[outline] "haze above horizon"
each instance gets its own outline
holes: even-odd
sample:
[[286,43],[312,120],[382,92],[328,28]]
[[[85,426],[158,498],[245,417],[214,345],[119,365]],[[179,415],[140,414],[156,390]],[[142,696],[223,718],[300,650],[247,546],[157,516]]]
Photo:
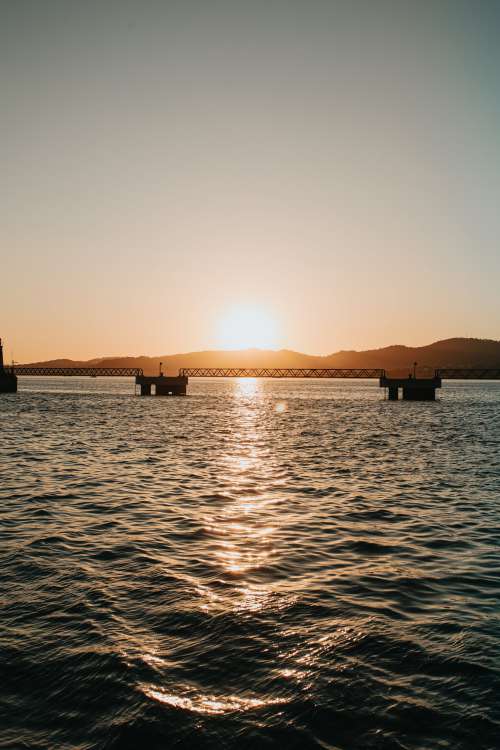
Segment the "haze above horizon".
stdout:
[[500,3],[445,0],[441,3],[296,1],[254,2],[165,2],[22,0],[1,5],[0,72],[3,123],[0,150],[4,172],[0,195],[4,209],[0,233],[3,278],[0,334],[6,341],[6,360],[35,361],[64,356],[80,359],[131,352],[169,352],[260,347],[325,354],[344,349],[366,350],[403,341],[411,347],[457,336],[500,339],[500,305],[498,300],[500,215],[500,99]]

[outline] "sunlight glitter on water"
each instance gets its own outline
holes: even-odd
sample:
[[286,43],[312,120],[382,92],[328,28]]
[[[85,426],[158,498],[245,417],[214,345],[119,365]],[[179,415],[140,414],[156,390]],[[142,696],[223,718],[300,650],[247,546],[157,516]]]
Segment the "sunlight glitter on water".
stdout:
[[0,700],[17,707],[0,721],[0,743],[8,747],[14,735],[25,747],[166,748],[262,747],[414,750],[494,748],[499,734],[495,697],[499,691],[497,582],[500,571],[498,544],[500,480],[499,386],[445,386],[442,400],[432,404],[388,403],[372,384],[245,381],[192,383],[188,399],[133,398],[128,384],[94,382],[92,395],[87,383],[30,383],[14,398],[4,398],[0,439],[4,472],[0,489],[0,522],[5,530],[0,547],[2,638]]
[[141,685],[140,688],[145,695],[161,703],[192,712],[203,714],[220,714],[246,711],[270,705],[277,705],[287,702],[283,699],[277,698],[272,699],[252,698],[244,698],[234,695],[221,696],[197,694],[193,691],[189,694],[178,695],[170,693],[160,688],[150,685]]
[[237,397],[252,397],[261,392],[262,388],[262,380],[255,378],[238,378],[234,380],[236,388],[236,393]]
[[238,430],[236,439],[231,440],[225,454],[219,459],[226,472],[221,481],[227,481],[230,494],[237,497],[214,516],[204,519],[205,528],[211,529],[217,538],[213,545],[213,552],[216,563],[226,572],[241,575],[264,566],[274,554],[273,538],[276,528],[275,523],[270,525],[267,504],[276,501],[261,491],[263,479],[267,475],[268,490],[273,481],[272,469],[268,468],[269,449],[262,446],[263,430],[260,421],[260,411],[255,408],[255,399],[262,396],[261,380],[244,378],[235,381],[236,408],[238,413]]

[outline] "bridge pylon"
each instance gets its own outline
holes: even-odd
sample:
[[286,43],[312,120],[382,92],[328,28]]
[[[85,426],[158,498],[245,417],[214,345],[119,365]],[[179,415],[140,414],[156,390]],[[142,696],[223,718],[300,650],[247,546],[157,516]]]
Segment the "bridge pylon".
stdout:
[[2,340],[0,337],[0,393],[17,393],[17,377],[12,370],[4,366]]

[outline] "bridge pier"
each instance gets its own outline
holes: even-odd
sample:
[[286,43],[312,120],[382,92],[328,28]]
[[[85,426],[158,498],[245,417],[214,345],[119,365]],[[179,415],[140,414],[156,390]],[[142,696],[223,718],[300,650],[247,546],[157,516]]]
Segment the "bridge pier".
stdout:
[[[143,396],[150,396],[151,394],[151,384],[149,383],[139,383],[140,387],[140,395]],[[137,384],[137,380],[136,378],[136,382]]]
[[0,338],[0,393],[17,393],[17,377],[14,372],[4,367],[3,356],[3,350],[2,341]]
[[142,375],[136,377],[136,385],[140,385],[140,396],[150,396],[154,386],[156,396],[185,396],[187,391],[188,377],[184,376],[172,377],[167,377],[163,375],[157,376],[146,376]]
[[403,387],[403,400],[431,401],[435,400],[435,386],[420,386],[422,387],[412,388],[413,387],[407,388]]
[[11,373],[4,369],[0,370],[0,393],[17,393],[17,376]]
[[399,389],[402,389],[403,400],[424,401],[434,401],[436,388],[441,388],[441,379],[438,375],[433,378],[388,378],[384,376],[380,378],[380,387],[388,388],[388,400],[398,400],[399,396]]

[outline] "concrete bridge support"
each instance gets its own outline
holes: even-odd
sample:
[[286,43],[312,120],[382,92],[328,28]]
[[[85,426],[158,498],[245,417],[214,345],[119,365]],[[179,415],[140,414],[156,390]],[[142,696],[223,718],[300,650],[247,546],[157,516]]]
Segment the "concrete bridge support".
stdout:
[[13,371],[4,367],[2,341],[0,338],[0,393],[17,393],[17,377]]
[[140,385],[140,396],[151,396],[153,387],[156,396],[185,396],[187,391],[188,378],[185,376],[171,377],[167,377],[163,375],[157,376],[136,376],[136,385]]
[[[143,396],[150,396],[151,394],[151,384],[149,383],[139,383],[140,387],[140,395]],[[136,382],[137,384],[137,380],[136,378]]]
[[4,370],[0,372],[0,393],[17,393],[17,376],[8,372]]
[[435,394],[436,392],[435,387],[431,386],[427,387],[423,386],[418,388],[407,388],[403,387],[403,400],[431,401],[435,401]]
[[388,400],[398,400],[399,396],[399,389],[402,388],[403,400],[424,401],[434,401],[436,388],[441,388],[441,377],[427,378],[388,378],[384,376],[380,378],[380,386],[388,389]]

